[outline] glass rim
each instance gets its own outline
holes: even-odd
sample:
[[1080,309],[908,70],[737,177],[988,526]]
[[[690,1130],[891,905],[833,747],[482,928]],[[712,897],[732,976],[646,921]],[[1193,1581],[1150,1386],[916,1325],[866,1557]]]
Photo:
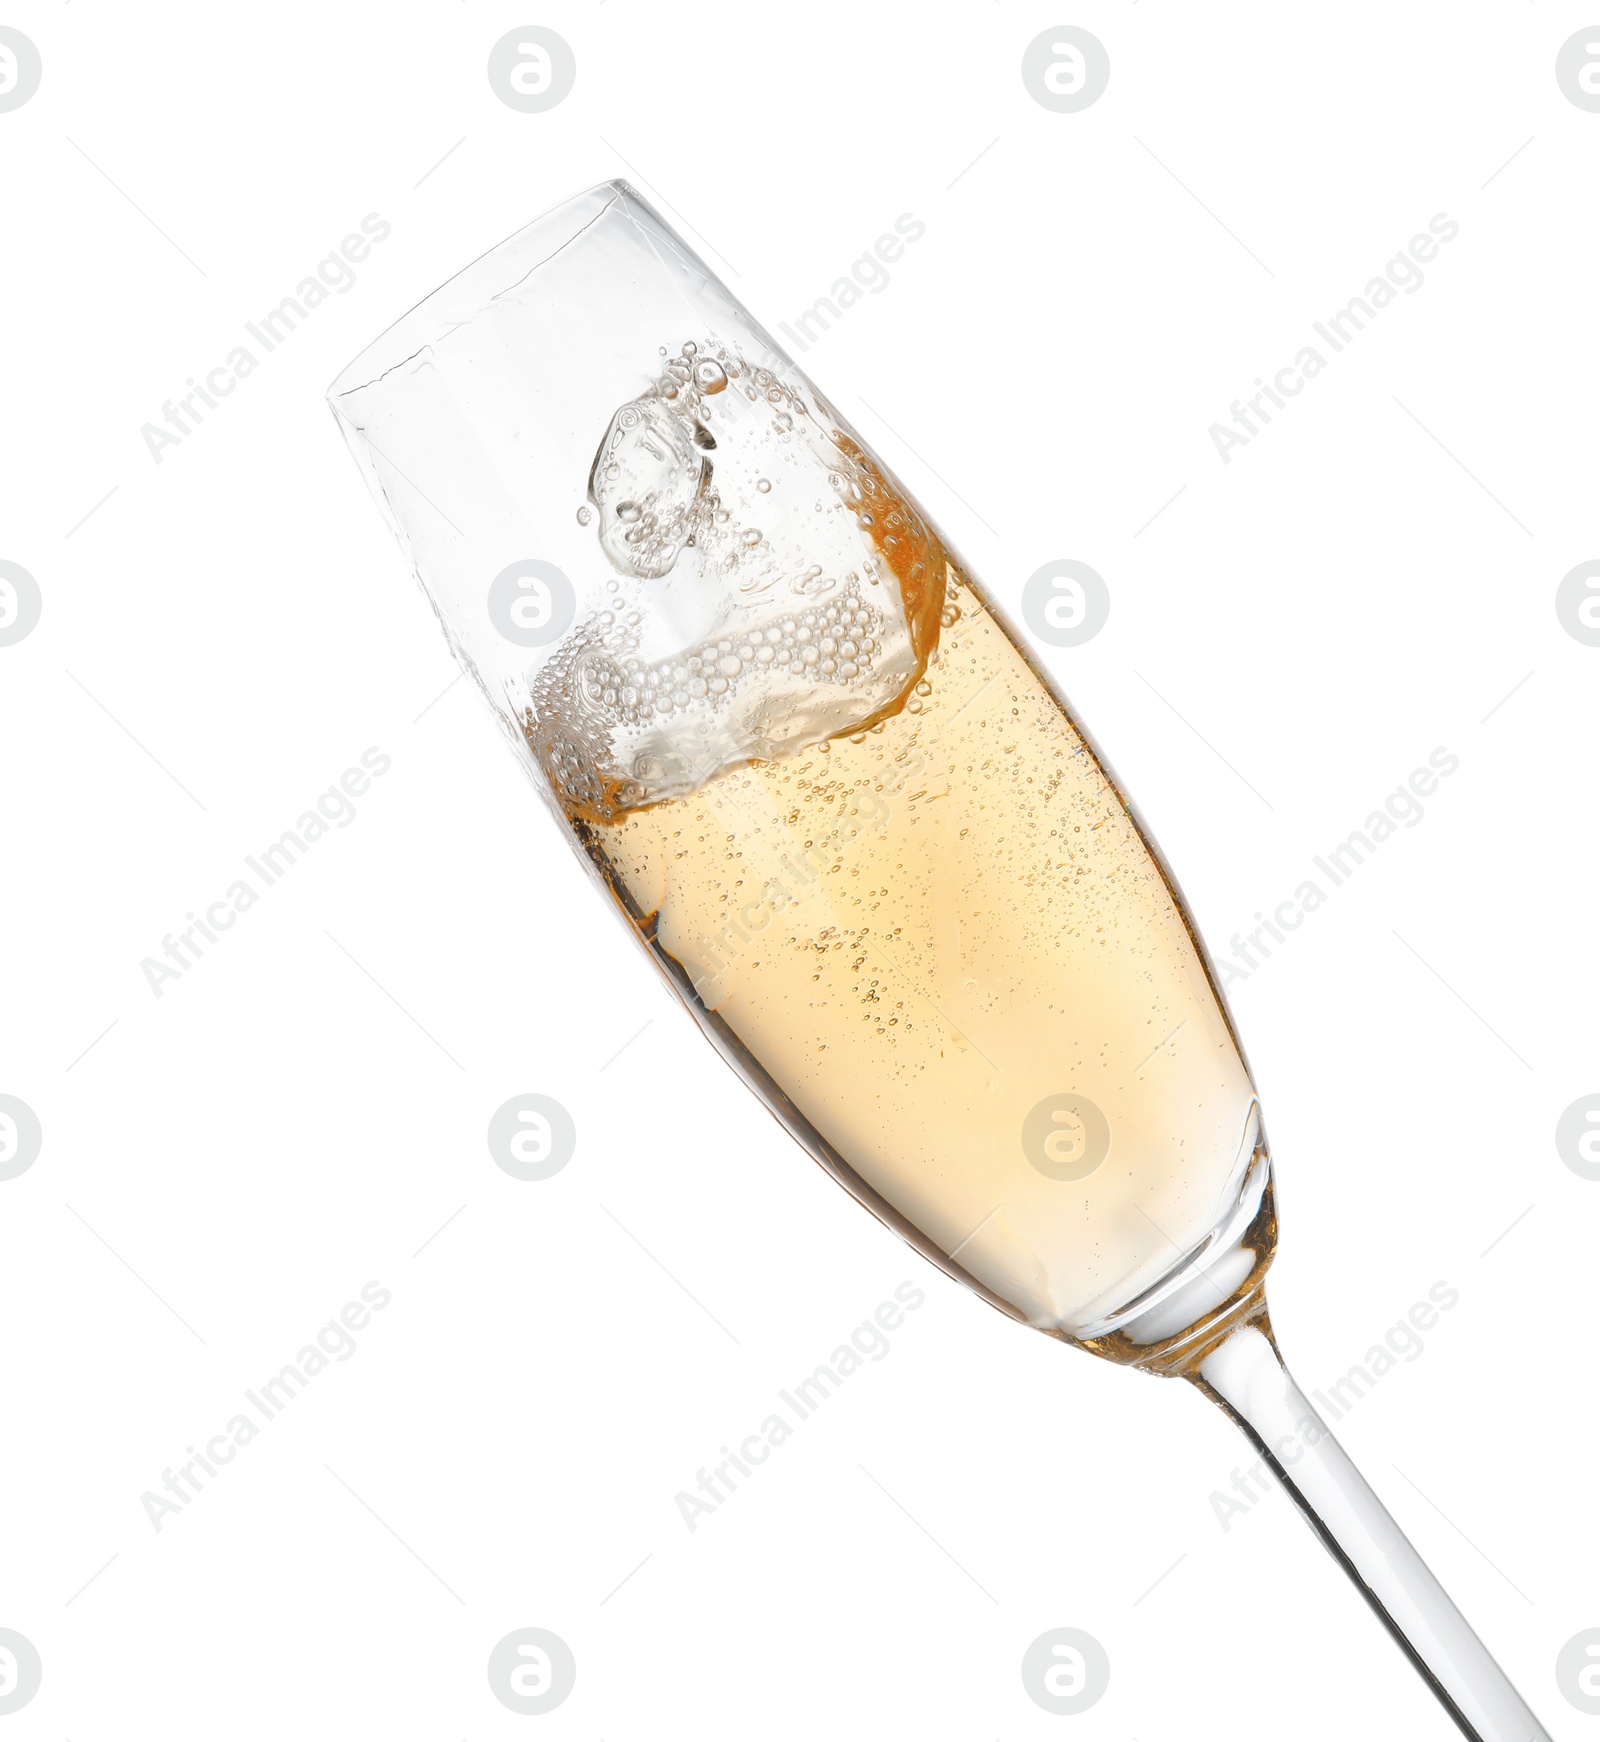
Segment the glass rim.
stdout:
[[[652,206],[623,177],[593,184],[543,212],[483,252],[411,306],[359,352],[328,385],[326,399],[337,415],[344,402],[464,325],[495,298],[525,281],[618,203],[629,203],[666,228]],[[502,269],[514,261],[515,276],[501,283]]]

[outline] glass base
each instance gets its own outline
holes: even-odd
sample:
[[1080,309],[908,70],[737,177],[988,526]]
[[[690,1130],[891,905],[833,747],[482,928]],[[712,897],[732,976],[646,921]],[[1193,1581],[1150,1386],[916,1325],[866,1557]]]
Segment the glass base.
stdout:
[[1211,1352],[1241,1327],[1266,1321],[1265,1278],[1276,1248],[1277,1230],[1270,1155],[1263,1141],[1258,1144],[1235,1203],[1210,1237],[1128,1305],[1065,1339],[1099,1357],[1163,1376],[1192,1376]]

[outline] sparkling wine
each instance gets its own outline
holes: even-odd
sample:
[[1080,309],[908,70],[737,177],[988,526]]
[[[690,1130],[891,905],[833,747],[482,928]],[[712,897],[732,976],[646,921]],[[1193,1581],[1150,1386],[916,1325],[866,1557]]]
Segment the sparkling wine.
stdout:
[[[901,492],[814,407],[768,371],[711,342],[686,344],[647,394],[619,410],[600,444],[584,514],[616,572],[612,599],[559,647],[535,684],[525,734],[594,866],[697,1016],[796,1134],[857,1195],[994,1302],[1035,1327],[1132,1359],[1141,1349],[1107,1330],[1226,1226],[1264,1167],[1257,1099],[1229,1021],[1167,874],[1076,721]],[[1271,1242],[1258,1236],[1211,1284],[1211,1305],[1260,1280]]]

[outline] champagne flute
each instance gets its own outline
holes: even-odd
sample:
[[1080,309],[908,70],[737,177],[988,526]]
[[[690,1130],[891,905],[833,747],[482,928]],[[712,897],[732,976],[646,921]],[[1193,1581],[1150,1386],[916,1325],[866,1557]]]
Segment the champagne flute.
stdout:
[[1282,1366],[1267,1313],[1265,1279],[1277,1243],[1271,1164],[1253,1083],[1224,998],[1172,875],[1090,736],[905,489],[683,240],[625,183],[581,194],[484,255],[387,330],[332,385],[332,409],[457,654],[577,850],[700,1027],[793,1135],[855,1198],[941,1268],[1013,1319],[1113,1362],[1190,1381],[1233,1417],[1466,1736],[1486,1742],[1538,1742],[1547,1735]]

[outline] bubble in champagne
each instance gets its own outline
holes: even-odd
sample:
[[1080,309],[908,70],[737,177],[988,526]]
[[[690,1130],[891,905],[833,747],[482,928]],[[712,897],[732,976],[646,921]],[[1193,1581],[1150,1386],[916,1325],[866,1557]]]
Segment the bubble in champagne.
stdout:
[[[945,558],[935,536],[860,447],[768,368],[754,368],[731,347],[689,340],[663,362],[650,389],[614,412],[597,448],[588,486],[597,540],[611,572],[612,607],[582,617],[534,679],[524,733],[564,805],[599,819],[692,791],[730,766],[774,757],[868,725],[903,703],[932,653],[945,584]],[[754,397],[726,391],[732,381],[755,383]]]

